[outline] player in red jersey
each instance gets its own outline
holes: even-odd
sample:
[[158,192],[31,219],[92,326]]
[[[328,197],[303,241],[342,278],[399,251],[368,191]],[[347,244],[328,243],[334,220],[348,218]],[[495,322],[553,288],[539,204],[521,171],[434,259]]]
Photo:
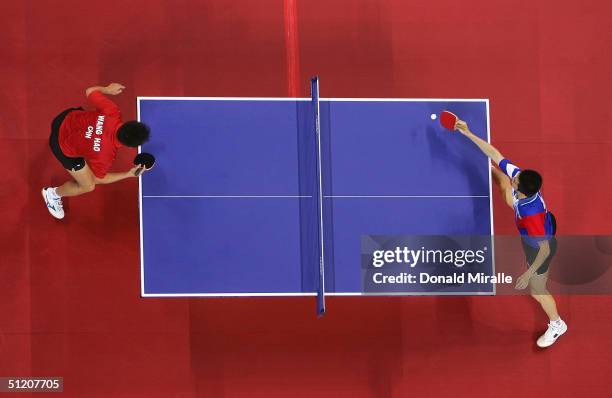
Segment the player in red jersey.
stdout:
[[117,150],[122,147],[137,147],[149,139],[149,128],[142,123],[135,121],[122,122],[120,109],[105,95],[119,95],[125,88],[122,84],[112,83],[105,87],[97,86],[88,88],[85,93],[88,100],[95,110],[85,111],[81,108],[69,108],[58,115],[51,124],[50,147],[54,155],[73,178],[60,186],[43,188],[42,194],[49,211],[55,218],[62,219],[64,214],[61,198],[80,195],[94,190],[97,184],[108,184],[139,175],[144,171],[139,165],[125,172],[108,172],[116,156]]
[[477,145],[483,153],[499,165],[500,169],[492,168],[494,179],[500,190],[505,201],[514,211],[516,225],[522,238],[522,244],[528,265],[528,269],[517,279],[516,288],[521,290],[529,286],[532,297],[539,303],[550,319],[547,331],[537,341],[537,345],[541,347],[547,347],[551,345],[563,334],[567,331],[567,325],[559,316],[554,298],[546,288],[549,266],[557,248],[556,233],[556,221],[553,215],[547,208],[540,192],[542,181],[540,174],[533,170],[521,170],[504,157],[497,149],[471,132],[466,122],[459,120],[455,123],[455,128]]

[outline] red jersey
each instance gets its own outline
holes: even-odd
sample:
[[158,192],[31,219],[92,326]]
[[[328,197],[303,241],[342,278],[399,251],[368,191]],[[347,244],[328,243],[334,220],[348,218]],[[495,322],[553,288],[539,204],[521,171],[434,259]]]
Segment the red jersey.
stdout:
[[116,132],[122,123],[120,110],[116,104],[98,91],[93,91],[88,97],[89,102],[95,107],[96,111],[82,111],[76,110],[69,113],[61,124],[59,132],[59,142],[62,152],[69,157],[83,157],[96,177],[103,178],[110,168],[116,156],[117,149],[123,145],[117,139]]

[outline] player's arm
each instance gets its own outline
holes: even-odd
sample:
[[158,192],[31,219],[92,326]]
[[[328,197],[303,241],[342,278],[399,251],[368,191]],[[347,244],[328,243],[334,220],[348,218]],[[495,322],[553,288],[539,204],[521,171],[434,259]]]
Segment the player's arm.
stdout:
[[499,169],[491,165],[491,170],[493,179],[495,183],[499,188],[503,198],[509,207],[513,208],[513,203],[512,186],[507,176]]
[[125,88],[126,87],[118,83],[112,83],[107,86],[94,86],[87,88],[85,92],[87,98],[90,94],[95,91],[99,91],[103,94],[108,95],[117,95],[121,93]]
[[515,288],[520,290],[525,289],[528,285],[531,278],[535,275],[538,268],[540,267],[550,254],[550,246],[548,240],[543,240],[538,242],[539,246],[539,250],[537,255],[533,262],[529,267],[527,271],[517,278],[517,282]]
[[477,145],[482,152],[488,157],[492,159],[495,163],[499,165],[504,158],[502,154],[494,147],[490,144],[479,137],[475,135],[470,131],[466,122],[461,120],[458,120],[455,126],[455,128]]
[[529,266],[528,270],[532,275],[536,273],[537,269],[543,264],[550,254],[550,246],[548,240],[542,240],[538,241],[539,249],[538,253],[532,264]]
[[120,181],[128,178],[135,177],[141,174],[142,170],[141,169],[142,166],[138,165],[129,170],[130,171],[115,173],[107,173],[103,178],[95,177],[95,184],[108,184]]

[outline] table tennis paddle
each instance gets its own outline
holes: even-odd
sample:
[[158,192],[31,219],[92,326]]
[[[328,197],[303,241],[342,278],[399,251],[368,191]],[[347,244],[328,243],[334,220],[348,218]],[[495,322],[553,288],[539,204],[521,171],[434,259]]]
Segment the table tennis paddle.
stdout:
[[[155,158],[152,154],[144,152],[137,154],[133,162],[134,165],[139,165],[144,167],[144,169],[148,170],[152,168],[154,166],[155,162]],[[142,170],[135,175],[140,175],[143,170]]]
[[455,127],[458,120],[458,117],[450,111],[444,110],[440,115],[440,122],[443,127],[447,129],[452,131],[455,130]]

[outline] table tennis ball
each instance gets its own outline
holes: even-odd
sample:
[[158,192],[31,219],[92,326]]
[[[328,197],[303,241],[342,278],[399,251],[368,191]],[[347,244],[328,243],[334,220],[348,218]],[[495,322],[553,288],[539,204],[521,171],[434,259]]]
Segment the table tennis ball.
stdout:
[[431,117],[432,120],[436,120],[437,116],[435,113],[432,113],[430,117]]

